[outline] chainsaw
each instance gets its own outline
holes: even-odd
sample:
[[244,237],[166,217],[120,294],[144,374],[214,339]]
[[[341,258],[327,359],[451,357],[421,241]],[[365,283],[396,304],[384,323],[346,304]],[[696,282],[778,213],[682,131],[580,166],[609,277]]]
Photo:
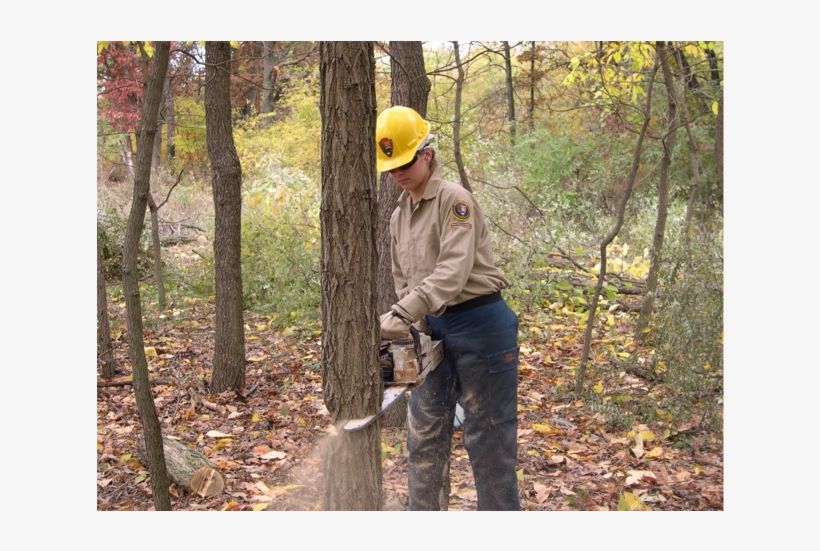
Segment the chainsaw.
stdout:
[[365,418],[347,421],[342,428],[348,431],[358,430],[367,426],[380,417],[403,395],[409,390],[421,384],[429,373],[437,367],[443,358],[443,349],[441,340],[433,341],[428,335],[418,332],[417,328],[410,326],[410,333],[411,337],[395,339],[391,341],[383,341],[380,346],[379,359],[384,385],[384,393],[380,411]]

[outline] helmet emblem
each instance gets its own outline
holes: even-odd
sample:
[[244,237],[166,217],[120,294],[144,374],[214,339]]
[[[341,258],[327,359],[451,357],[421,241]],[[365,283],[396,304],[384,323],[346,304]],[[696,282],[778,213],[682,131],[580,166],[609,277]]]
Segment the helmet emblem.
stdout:
[[388,157],[392,157],[393,149],[393,143],[391,139],[387,138],[382,138],[379,142],[379,146],[384,153]]

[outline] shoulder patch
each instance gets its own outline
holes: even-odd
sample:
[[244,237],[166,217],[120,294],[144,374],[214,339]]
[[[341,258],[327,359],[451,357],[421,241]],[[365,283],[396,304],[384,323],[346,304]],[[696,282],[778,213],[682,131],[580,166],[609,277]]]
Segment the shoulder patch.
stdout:
[[465,200],[456,198],[451,206],[451,213],[454,218],[458,221],[464,221],[468,220],[471,216],[469,205]]

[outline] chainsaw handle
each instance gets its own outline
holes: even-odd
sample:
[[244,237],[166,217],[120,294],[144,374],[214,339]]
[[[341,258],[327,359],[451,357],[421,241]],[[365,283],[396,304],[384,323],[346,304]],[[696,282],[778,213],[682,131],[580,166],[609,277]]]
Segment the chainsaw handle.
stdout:
[[420,335],[418,329],[411,325],[410,324],[409,331],[413,339],[414,349],[417,358],[419,363],[419,367],[421,367],[422,355],[422,351]]

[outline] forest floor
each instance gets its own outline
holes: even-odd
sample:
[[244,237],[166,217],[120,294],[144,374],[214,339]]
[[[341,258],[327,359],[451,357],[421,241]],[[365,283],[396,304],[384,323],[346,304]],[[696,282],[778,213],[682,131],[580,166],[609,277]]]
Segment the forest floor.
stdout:
[[[257,387],[245,400],[232,391],[209,396],[206,387],[213,355],[214,304],[187,298],[171,306],[160,320],[157,311],[146,308],[144,338],[155,402],[164,435],[183,439],[214,461],[227,479],[225,491],[206,499],[181,487],[170,486],[174,510],[321,510],[322,497],[322,448],[335,431],[322,399],[319,326],[272,330],[269,317],[246,312],[246,389]],[[582,328],[551,314],[550,322],[537,328],[534,316],[521,315],[522,327],[533,339],[520,342],[518,458],[519,491],[523,510],[723,510],[723,440],[696,417],[683,424],[658,423],[650,425],[614,423],[570,392],[583,341]],[[121,297],[108,297],[118,374],[111,382],[98,378],[97,407],[97,510],[151,510],[153,506],[147,468],[137,455],[135,441],[142,431],[132,390],[125,334],[125,312]],[[398,428],[382,428],[384,508],[406,510],[407,492],[405,430]],[[595,355],[587,370],[596,392],[635,403],[652,398],[653,383],[616,368],[606,359]],[[475,510],[477,501],[468,455],[462,444],[462,431],[458,428],[453,435],[450,510]],[[633,325],[627,320],[616,320],[607,336],[627,334]],[[610,347],[612,342],[596,342],[594,347]]]

